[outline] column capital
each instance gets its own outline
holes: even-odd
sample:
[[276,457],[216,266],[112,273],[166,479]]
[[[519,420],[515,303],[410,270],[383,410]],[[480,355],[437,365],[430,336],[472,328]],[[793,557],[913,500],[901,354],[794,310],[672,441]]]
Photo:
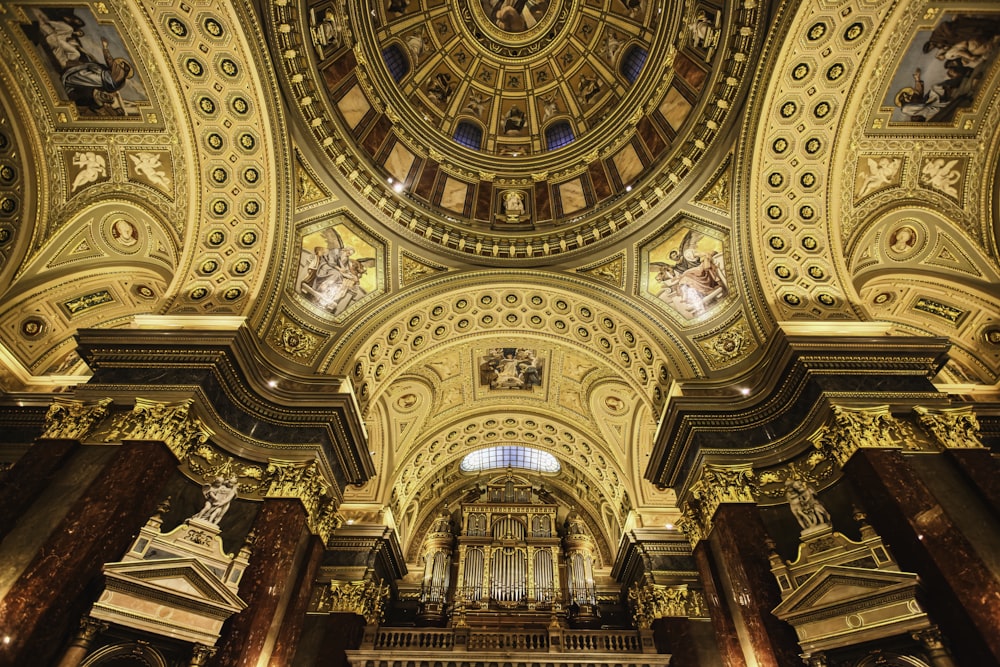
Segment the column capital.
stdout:
[[730,503],[743,503],[756,504],[755,496],[757,479],[752,467],[748,464],[742,465],[727,465],[705,464],[698,479],[689,489],[686,500],[682,504],[682,514],[678,522],[679,527],[685,532],[694,547],[699,540],[706,538],[711,531],[715,514],[720,505]]
[[85,401],[56,396],[46,412],[43,432],[40,438],[49,439],[83,440],[108,414],[108,407],[112,402],[112,398],[106,398],[94,401]]
[[381,583],[376,584],[372,579],[354,581],[332,580],[321,592],[314,605],[314,611],[321,613],[352,613],[364,618],[368,625],[374,625],[380,623],[384,617],[384,606],[389,597],[390,587]]
[[811,439],[815,447],[831,456],[842,466],[847,462],[857,450],[867,448],[902,448],[905,442],[903,424],[892,415],[888,405],[864,407],[850,407],[831,405],[832,420],[817,431]]
[[704,596],[700,591],[689,589],[687,585],[669,586],[648,583],[642,586],[637,582],[628,591],[628,598],[636,627],[641,630],[649,629],[655,620],[669,617],[692,618],[702,618],[707,616]]
[[125,440],[158,440],[164,442],[179,460],[183,460],[191,449],[207,442],[213,433],[190,411],[194,400],[190,398],[175,402],[163,402],[137,397],[131,411],[118,414],[112,420],[109,430],[102,440],[106,442]]
[[916,406],[913,410],[917,413],[919,422],[930,434],[939,445],[946,449],[980,449],[984,448],[981,438],[980,426],[972,406],[964,406],[955,408],[931,409],[921,406]]
[[190,663],[189,662],[190,667],[201,667],[207,664],[210,658],[211,658],[217,653],[217,648],[213,646],[208,646],[200,644],[195,644],[192,649],[192,655]]

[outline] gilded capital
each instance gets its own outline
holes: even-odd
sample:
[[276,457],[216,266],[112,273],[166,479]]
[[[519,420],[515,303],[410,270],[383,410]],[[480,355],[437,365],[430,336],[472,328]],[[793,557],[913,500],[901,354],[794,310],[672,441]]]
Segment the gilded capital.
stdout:
[[967,449],[968,448],[984,448],[980,435],[980,426],[971,406],[955,408],[934,410],[919,406],[914,409],[918,416],[920,424],[929,432],[937,443],[945,448]]
[[367,624],[372,625],[382,622],[384,616],[384,607],[389,595],[389,587],[370,580],[347,581],[333,580],[323,589],[316,603],[316,611],[322,613],[353,613],[365,618]]
[[307,514],[307,521],[311,531],[320,536],[324,543],[341,523],[337,515],[338,502],[332,497],[329,484],[323,479],[315,460],[304,463],[300,461],[295,462],[271,460],[268,464],[262,486],[263,496],[274,498],[297,498],[302,502]]
[[627,593],[636,628],[642,630],[649,629],[654,620],[669,617],[702,617],[706,614],[703,593],[688,589],[687,585],[669,586],[649,583],[641,587],[637,582]]
[[828,454],[843,466],[857,450],[864,448],[901,448],[905,441],[903,425],[891,413],[888,405],[859,408],[851,408],[834,405],[832,422],[822,427],[812,438],[815,447]]
[[184,460],[190,450],[207,442],[213,433],[198,418],[191,413],[192,399],[174,403],[159,402],[137,397],[132,412],[117,415],[113,421],[104,441],[129,440],[154,440],[164,442],[179,460]]
[[87,402],[63,398],[56,396],[45,415],[45,430],[40,437],[51,439],[69,439],[82,440],[108,415],[108,407],[112,401],[108,398],[95,402]]

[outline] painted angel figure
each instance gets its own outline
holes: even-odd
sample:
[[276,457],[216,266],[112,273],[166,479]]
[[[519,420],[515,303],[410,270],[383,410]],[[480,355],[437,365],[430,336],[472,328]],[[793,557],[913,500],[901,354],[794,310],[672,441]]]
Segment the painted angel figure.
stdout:
[[863,197],[885,186],[890,184],[898,172],[902,161],[898,158],[890,158],[884,157],[877,160],[874,158],[867,158],[867,163],[868,173],[860,185],[858,197]]
[[80,168],[74,179],[71,189],[72,193],[84,185],[95,182],[99,178],[107,176],[106,165],[106,161],[103,156],[93,152],[88,151],[75,153],[72,159],[72,165]]
[[160,187],[169,190],[171,186],[171,180],[165,171],[161,169],[162,163],[159,155],[152,152],[144,151],[127,155],[133,164],[133,168],[136,174],[147,179],[152,184]]

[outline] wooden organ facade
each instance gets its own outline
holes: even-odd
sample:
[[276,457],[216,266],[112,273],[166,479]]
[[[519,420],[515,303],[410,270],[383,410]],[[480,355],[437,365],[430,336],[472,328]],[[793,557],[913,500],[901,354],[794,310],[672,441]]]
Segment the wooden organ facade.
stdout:
[[423,552],[424,574],[421,590],[421,620],[430,623],[450,622],[461,625],[479,615],[494,617],[501,613],[557,618],[569,617],[569,621],[583,623],[598,616],[594,576],[594,543],[582,518],[573,510],[566,515],[561,530],[557,519],[561,507],[544,488],[534,489],[528,482],[509,472],[491,481],[484,490],[476,488],[465,495],[456,517],[446,510],[437,517],[424,540]]

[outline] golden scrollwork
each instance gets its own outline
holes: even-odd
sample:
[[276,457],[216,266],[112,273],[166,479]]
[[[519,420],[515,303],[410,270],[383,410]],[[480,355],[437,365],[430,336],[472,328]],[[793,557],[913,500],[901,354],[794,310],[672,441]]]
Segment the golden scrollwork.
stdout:
[[179,460],[184,460],[191,449],[207,442],[213,434],[198,418],[189,412],[194,399],[173,403],[158,402],[138,397],[132,411],[117,415],[112,421],[110,430],[104,438],[106,442],[122,440],[156,440],[164,442]]
[[268,497],[299,498],[306,510],[310,529],[317,534],[325,541],[339,525],[339,519],[336,515],[337,503],[332,496],[329,485],[323,479],[315,460],[305,463],[273,460],[268,463],[265,477],[261,485],[262,495]]
[[857,449],[868,448],[899,448],[906,442],[904,427],[890,412],[888,405],[859,408],[851,408],[833,405],[833,423],[823,426],[813,438],[813,443],[816,448],[829,454],[841,465],[845,464]]
[[706,615],[704,596],[700,591],[688,589],[687,585],[670,586],[648,583],[641,587],[637,581],[628,591],[628,598],[636,626],[640,630],[649,629],[654,620],[669,617],[679,617],[683,618],[702,617]]
[[45,430],[40,437],[52,439],[73,439],[80,440],[86,437],[94,427],[102,421],[108,414],[108,407],[113,400],[108,398],[92,403],[63,398],[56,396],[45,415]]
[[943,448],[984,448],[980,435],[980,426],[971,406],[966,406],[957,408],[933,410],[919,406],[914,409],[918,416],[920,424],[927,430]]
[[678,525],[685,533],[693,546],[710,533],[716,511],[722,503],[756,503],[755,497],[758,483],[754,471],[749,465],[729,466],[707,464],[702,470],[701,476],[691,487],[688,498],[682,505],[682,512]]
[[328,613],[354,613],[365,618],[367,624],[372,625],[380,623],[384,618],[384,610],[385,604],[389,597],[389,586],[369,580],[345,581],[337,580],[332,580],[328,587],[324,588],[316,604],[316,611]]

